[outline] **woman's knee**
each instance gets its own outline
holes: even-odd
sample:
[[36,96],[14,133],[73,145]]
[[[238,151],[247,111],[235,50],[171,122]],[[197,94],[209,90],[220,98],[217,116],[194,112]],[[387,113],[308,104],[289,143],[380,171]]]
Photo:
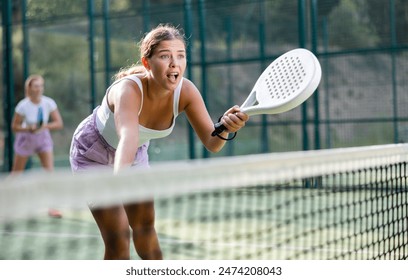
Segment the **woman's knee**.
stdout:
[[153,203],[149,202],[144,203],[127,207],[126,206],[126,210],[128,214],[129,223],[132,229],[132,230],[143,229],[149,229],[154,228],[155,220],[155,212]]
[[121,207],[114,208],[94,210],[92,212],[100,230],[105,246],[105,258],[112,259],[129,259],[130,233],[130,229],[126,217],[122,211]]
[[129,250],[130,246],[130,229],[123,229],[118,231],[106,231],[102,234],[105,245],[105,258],[112,259],[130,259],[130,254]]
[[38,155],[40,159],[41,164],[44,169],[48,171],[53,171],[54,168],[53,153],[52,151],[48,151],[46,152],[42,152],[38,153]]

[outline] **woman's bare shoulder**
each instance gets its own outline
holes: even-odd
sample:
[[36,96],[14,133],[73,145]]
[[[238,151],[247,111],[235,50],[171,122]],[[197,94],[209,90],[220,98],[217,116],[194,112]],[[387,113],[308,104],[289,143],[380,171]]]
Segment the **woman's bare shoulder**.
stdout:
[[182,88],[181,90],[180,103],[182,111],[184,111],[189,105],[194,104],[201,104],[202,102],[202,98],[201,94],[199,90],[193,82],[186,78],[184,78]]

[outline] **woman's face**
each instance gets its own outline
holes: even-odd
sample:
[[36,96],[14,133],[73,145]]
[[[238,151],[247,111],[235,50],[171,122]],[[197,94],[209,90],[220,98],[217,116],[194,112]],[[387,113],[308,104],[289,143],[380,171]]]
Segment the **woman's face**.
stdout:
[[41,97],[43,93],[44,89],[44,81],[40,79],[35,79],[31,81],[28,92],[29,97],[33,99],[37,99]]
[[170,90],[174,90],[177,86],[181,80],[184,74],[186,67],[187,62],[186,57],[186,52],[184,43],[181,40],[176,39],[170,40],[162,41],[156,48],[151,58],[146,60],[145,66],[149,71],[152,77],[165,89]]

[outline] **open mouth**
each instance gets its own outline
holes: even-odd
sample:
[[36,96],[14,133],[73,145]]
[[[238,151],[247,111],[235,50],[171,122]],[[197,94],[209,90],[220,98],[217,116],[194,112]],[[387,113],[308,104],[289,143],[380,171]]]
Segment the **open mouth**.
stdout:
[[170,72],[167,76],[169,80],[170,79],[172,81],[176,81],[179,75],[179,73],[173,72],[171,74]]

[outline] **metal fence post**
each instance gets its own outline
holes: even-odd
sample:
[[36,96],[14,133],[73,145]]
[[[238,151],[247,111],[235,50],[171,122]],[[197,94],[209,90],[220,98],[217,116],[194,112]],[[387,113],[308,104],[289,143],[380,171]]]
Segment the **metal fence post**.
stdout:
[[[305,26],[306,22],[305,19],[306,9],[305,4],[305,0],[298,0],[298,23],[299,31],[298,29],[299,41],[299,45],[301,48],[305,48],[306,44],[306,33]],[[302,146],[303,150],[309,150],[309,139],[307,125],[307,102],[305,102],[301,105],[302,115]]]
[[[192,71],[192,58],[193,60],[192,53],[193,32],[192,29],[193,24],[192,21],[192,11],[191,0],[184,0],[184,10],[185,34],[189,41],[190,41],[187,45],[187,50],[186,48],[187,56],[187,75],[190,80],[193,76]],[[189,154],[189,158],[192,159],[196,158],[195,147],[195,137],[194,132],[191,126],[189,124],[188,127],[188,132]]]
[[94,0],[88,0],[88,19],[89,25],[88,29],[89,35],[88,33],[89,45],[89,61],[90,81],[90,111],[91,113],[96,106],[96,92],[95,71],[94,50]]
[[[318,37],[318,11],[317,0],[311,0],[311,37],[312,35],[311,44],[311,48],[313,53],[317,56],[318,48],[318,41],[317,43]],[[319,91],[317,88],[313,96],[314,110],[314,149],[321,149],[320,136],[320,112]]]
[[[260,65],[261,65],[260,73],[262,73],[266,67],[265,58],[265,13],[266,7],[264,7],[265,2],[263,1],[259,3],[260,22],[259,25],[259,49],[261,61]],[[268,116],[266,115],[262,115],[261,118],[261,153],[265,153],[269,152],[269,145],[268,122]]]
[[110,72],[111,68],[110,41],[110,35],[109,14],[109,0],[104,0],[103,3],[103,13],[104,33],[104,37],[105,57],[105,85],[107,89],[110,86],[111,82],[111,77]]
[[3,41],[3,83],[5,91],[4,96],[3,108],[6,131],[5,132],[4,169],[4,171],[11,171],[13,158],[13,135],[11,125],[15,100],[14,91],[13,59],[12,58],[13,54],[12,47],[12,0],[4,0],[2,9]]
[[[202,87],[201,91],[203,99],[207,104],[208,107],[207,88],[207,76],[206,53],[206,27],[205,20],[206,16],[205,9],[205,0],[199,0],[199,20],[200,36],[201,46],[200,53],[201,59],[200,57],[201,73]],[[209,158],[209,153],[208,151],[204,146],[203,151],[203,157],[205,158]]]
[[389,3],[390,28],[391,42],[391,53],[392,81],[392,85],[393,107],[393,121],[394,139],[394,143],[399,143],[398,118],[398,97],[397,82],[397,78],[396,53],[395,48],[397,44],[396,28],[395,15],[395,0],[390,0]]

